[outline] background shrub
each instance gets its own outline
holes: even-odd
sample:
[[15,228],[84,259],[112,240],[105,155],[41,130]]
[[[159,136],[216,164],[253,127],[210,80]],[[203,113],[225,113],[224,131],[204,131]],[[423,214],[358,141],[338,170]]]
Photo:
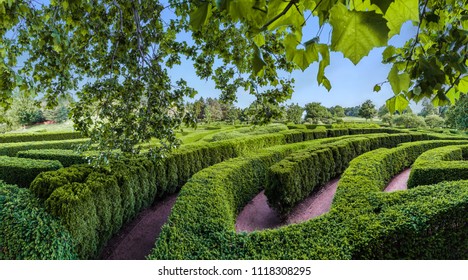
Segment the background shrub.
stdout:
[[49,215],[44,209],[39,200],[32,195],[29,190],[5,184],[0,181],[0,259],[15,259],[19,260],[38,259],[75,259],[74,246],[74,242],[70,235],[58,220]]

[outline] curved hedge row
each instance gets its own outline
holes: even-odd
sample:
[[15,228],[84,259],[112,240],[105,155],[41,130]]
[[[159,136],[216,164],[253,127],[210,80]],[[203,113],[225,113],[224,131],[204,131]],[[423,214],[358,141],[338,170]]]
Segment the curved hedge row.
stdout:
[[53,160],[40,160],[0,156],[0,179],[10,184],[15,184],[19,186],[24,188],[28,188],[33,180],[37,177],[36,176],[42,172],[48,171],[57,170],[63,167],[59,161]]
[[284,144],[288,141],[293,141],[304,138],[304,131],[292,131],[286,134],[278,133],[209,143],[186,145],[175,151],[160,164],[156,164],[145,158],[112,162],[110,170],[102,169],[90,171],[87,167],[74,166],[57,171],[41,173],[31,185],[31,190],[39,197],[44,200],[47,211],[60,218],[77,243],[77,252],[80,258],[86,259],[96,257],[103,246],[122,226],[144,208],[149,206],[156,198],[176,192],[193,174],[209,166],[240,155],[249,151],[259,150],[265,147]]
[[73,241],[70,235],[60,223],[60,222],[45,212],[39,200],[32,195],[28,189],[20,188],[5,184],[0,181],[0,259],[75,259]]
[[0,144],[0,155],[10,156],[11,157],[15,157],[19,151],[23,151],[37,149],[73,149],[73,146],[86,143],[89,140],[85,139],[75,139],[73,140],[52,141],[30,142],[8,143],[4,143]]
[[468,162],[462,161],[464,158],[468,158],[468,145],[462,146],[455,146],[439,148],[425,152],[416,160],[412,168],[408,182],[408,187],[410,188],[422,185],[426,185],[442,181],[463,180],[468,179]]
[[0,143],[28,142],[39,141],[43,141],[66,140],[83,138],[80,132],[48,132],[44,133],[28,133],[6,134],[0,135]]
[[[203,170],[193,176],[183,188],[149,259],[310,259],[417,258],[467,258],[466,242],[468,214],[468,181],[441,184],[428,188],[419,188],[405,192],[381,193],[382,189],[390,178],[412,162],[425,150],[444,145],[468,143],[460,141],[426,141],[417,143],[409,143],[393,149],[381,149],[367,153],[353,160],[340,181],[337,193],[330,212],[310,221],[277,229],[237,234],[235,230],[235,219],[240,209],[262,189],[270,166],[285,156],[284,149],[297,150],[305,146],[293,148],[296,144],[269,148],[250,156],[233,159]],[[432,200],[437,207],[431,207]]]
[[354,137],[337,142],[296,152],[269,168],[269,179],[265,189],[265,194],[268,198],[268,203],[281,214],[286,215],[301,201],[307,197],[319,187],[340,174],[346,169],[352,159],[361,154],[380,147],[394,147],[400,143],[407,142],[417,139],[421,141],[424,137],[418,135],[402,134],[381,134],[381,135]]
[[60,162],[64,167],[68,167],[72,165],[78,164],[82,164],[87,163],[86,156],[78,154],[74,150],[52,149],[41,149],[37,150],[32,150],[20,151],[17,153],[17,157],[22,158],[39,159],[46,160],[44,159],[51,160],[56,160]]

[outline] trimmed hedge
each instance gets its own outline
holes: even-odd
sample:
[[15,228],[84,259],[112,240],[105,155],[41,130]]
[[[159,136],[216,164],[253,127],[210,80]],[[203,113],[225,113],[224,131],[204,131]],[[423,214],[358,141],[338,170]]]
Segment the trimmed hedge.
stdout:
[[138,159],[117,161],[111,163],[110,170],[102,169],[91,171],[85,167],[75,166],[57,171],[41,173],[31,185],[31,189],[36,195],[44,200],[47,211],[60,218],[77,242],[77,252],[79,257],[85,259],[96,257],[109,238],[119,230],[122,225],[132,219],[140,211],[151,204],[155,199],[177,191],[193,174],[204,168],[251,151],[259,150],[265,147],[284,144],[287,138],[281,133],[263,135],[216,142],[211,143],[186,145],[175,151],[160,164],[156,164],[143,157]]
[[435,149],[425,152],[417,159],[413,165],[408,182],[408,187],[411,188],[421,185],[426,185],[444,181],[464,180],[468,179],[468,162],[462,160],[464,159],[464,155],[468,155],[468,145],[462,146],[452,146]]
[[57,170],[63,167],[59,161],[53,160],[39,160],[18,158],[12,157],[0,156],[0,179],[10,184],[16,184],[21,187],[28,188],[33,180],[37,177],[36,176],[42,172],[48,171]]
[[82,155],[78,154],[72,150],[50,149],[42,149],[38,150],[34,150],[20,151],[17,153],[17,157],[22,158],[38,159],[49,160],[56,160],[60,161],[63,166],[66,167],[77,164],[82,164],[87,163],[86,157]]
[[303,223],[271,230],[237,234],[235,230],[235,220],[238,212],[261,190],[266,178],[269,166],[288,154],[283,149],[297,147],[288,153],[304,148],[292,144],[266,149],[248,157],[237,158],[221,163],[195,174],[181,190],[178,199],[149,259],[368,259],[382,258],[391,259],[410,258],[414,259],[467,258],[468,181],[453,182],[401,192],[382,193],[385,182],[427,149],[442,145],[454,144],[447,141],[425,141],[418,143],[409,143],[393,149],[382,149],[364,154],[353,160],[340,181],[332,208],[329,213]]
[[28,133],[6,134],[0,135],[0,143],[28,142],[39,141],[46,141],[63,140],[78,139],[83,138],[80,132],[59,132],[61,133],[53,132],[47,132],[45,133]]
[[[269,166],[279,161],[292,152],[310,147],[318,147],[322,144],[342,140],[338,139],[322,139],[273,147],[258,151],[249,155],[229,160],[205,169],[197,173],[184,185],[179,194],[168,221],[164,226],[152,254],[148,258],[153,259],[216,259],[235,258],[243,246],[236,246],[236,241],[230,238],[235,237],[235,219],[237,214],[262,188],[267,179],[267,173]],[[226,242],[231,243],[228,248],[222,247]]]
[[408,134],[381,134],[377,135],[363,136],[349,138],[341,141],[315,147],[294,153],[284,159],[278,163],[270,167],[269,171],[268,182],[265,187],[265,194],[268,198],[268,203],[282,215],[287,215],[297,204],[308,196],[319,187],[340,174],[346,169],[352,159],[361,154],[380,147],[394,147],[400,143],[412,141],[412,137]]
[[73,146],[86,143],[89,140],[85,139],[76,139],[74,140],[52,141],[33,142],[29,142],[11,143],[0,144],[0,155],[9,156],[14,157],[20,151],[32,150],[37,149],[73,149]]
[[55,219],[45,212],[43,207],[39,200],[32,195],[29,190],[5,184],[0,181],[0,259],[15,259],[19,260],[40,259],[75,259],[73,241],[70,235],[57,219]]

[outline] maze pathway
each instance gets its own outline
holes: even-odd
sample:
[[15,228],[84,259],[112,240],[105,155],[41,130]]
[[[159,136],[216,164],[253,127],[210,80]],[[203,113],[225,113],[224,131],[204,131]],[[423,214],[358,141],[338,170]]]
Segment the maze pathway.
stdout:
[[161,230],[161,228],[165,223],[177,198],[177,194],[173,194],[157,202],[151,207],[141,212],[132,222],[128,224],[116,235],[111,239],[101,253],[101,259],[112,260],[144,260],[147,255],[149,255]]
[[410,175],[411,169],[412,168],[407,168],[398,174],[394,177],[392,179],[389,183],[384,190],[384,192],[391,192],[399,190],[406,190],[407,188],[407,183]]
[[263,191],[253,198],[243,209],[237,218],[236,225],[236,232],[250,232],[256,230],[261,230],[271,228],[275,228],[295,223],[299,223],[313,218],[323,214],[329,211],[336,191],[339,179],[333,179],[326,184],[317,192],[313,194],[297,205],[284,221],[280,219],[277,212],[268,205],[266,196],[265,196]]

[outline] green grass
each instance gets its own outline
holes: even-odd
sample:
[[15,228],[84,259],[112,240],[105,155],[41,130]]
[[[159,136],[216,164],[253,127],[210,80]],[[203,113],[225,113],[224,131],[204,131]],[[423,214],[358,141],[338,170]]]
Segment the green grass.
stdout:
[[51,124],[43,124],[35,125],[28,127],[22,128],[15,130],[7,132],[8,133],[32,133],[53,132],[63,132],[74,131],[73,126],[73,122],[70,120],[63,123]]

